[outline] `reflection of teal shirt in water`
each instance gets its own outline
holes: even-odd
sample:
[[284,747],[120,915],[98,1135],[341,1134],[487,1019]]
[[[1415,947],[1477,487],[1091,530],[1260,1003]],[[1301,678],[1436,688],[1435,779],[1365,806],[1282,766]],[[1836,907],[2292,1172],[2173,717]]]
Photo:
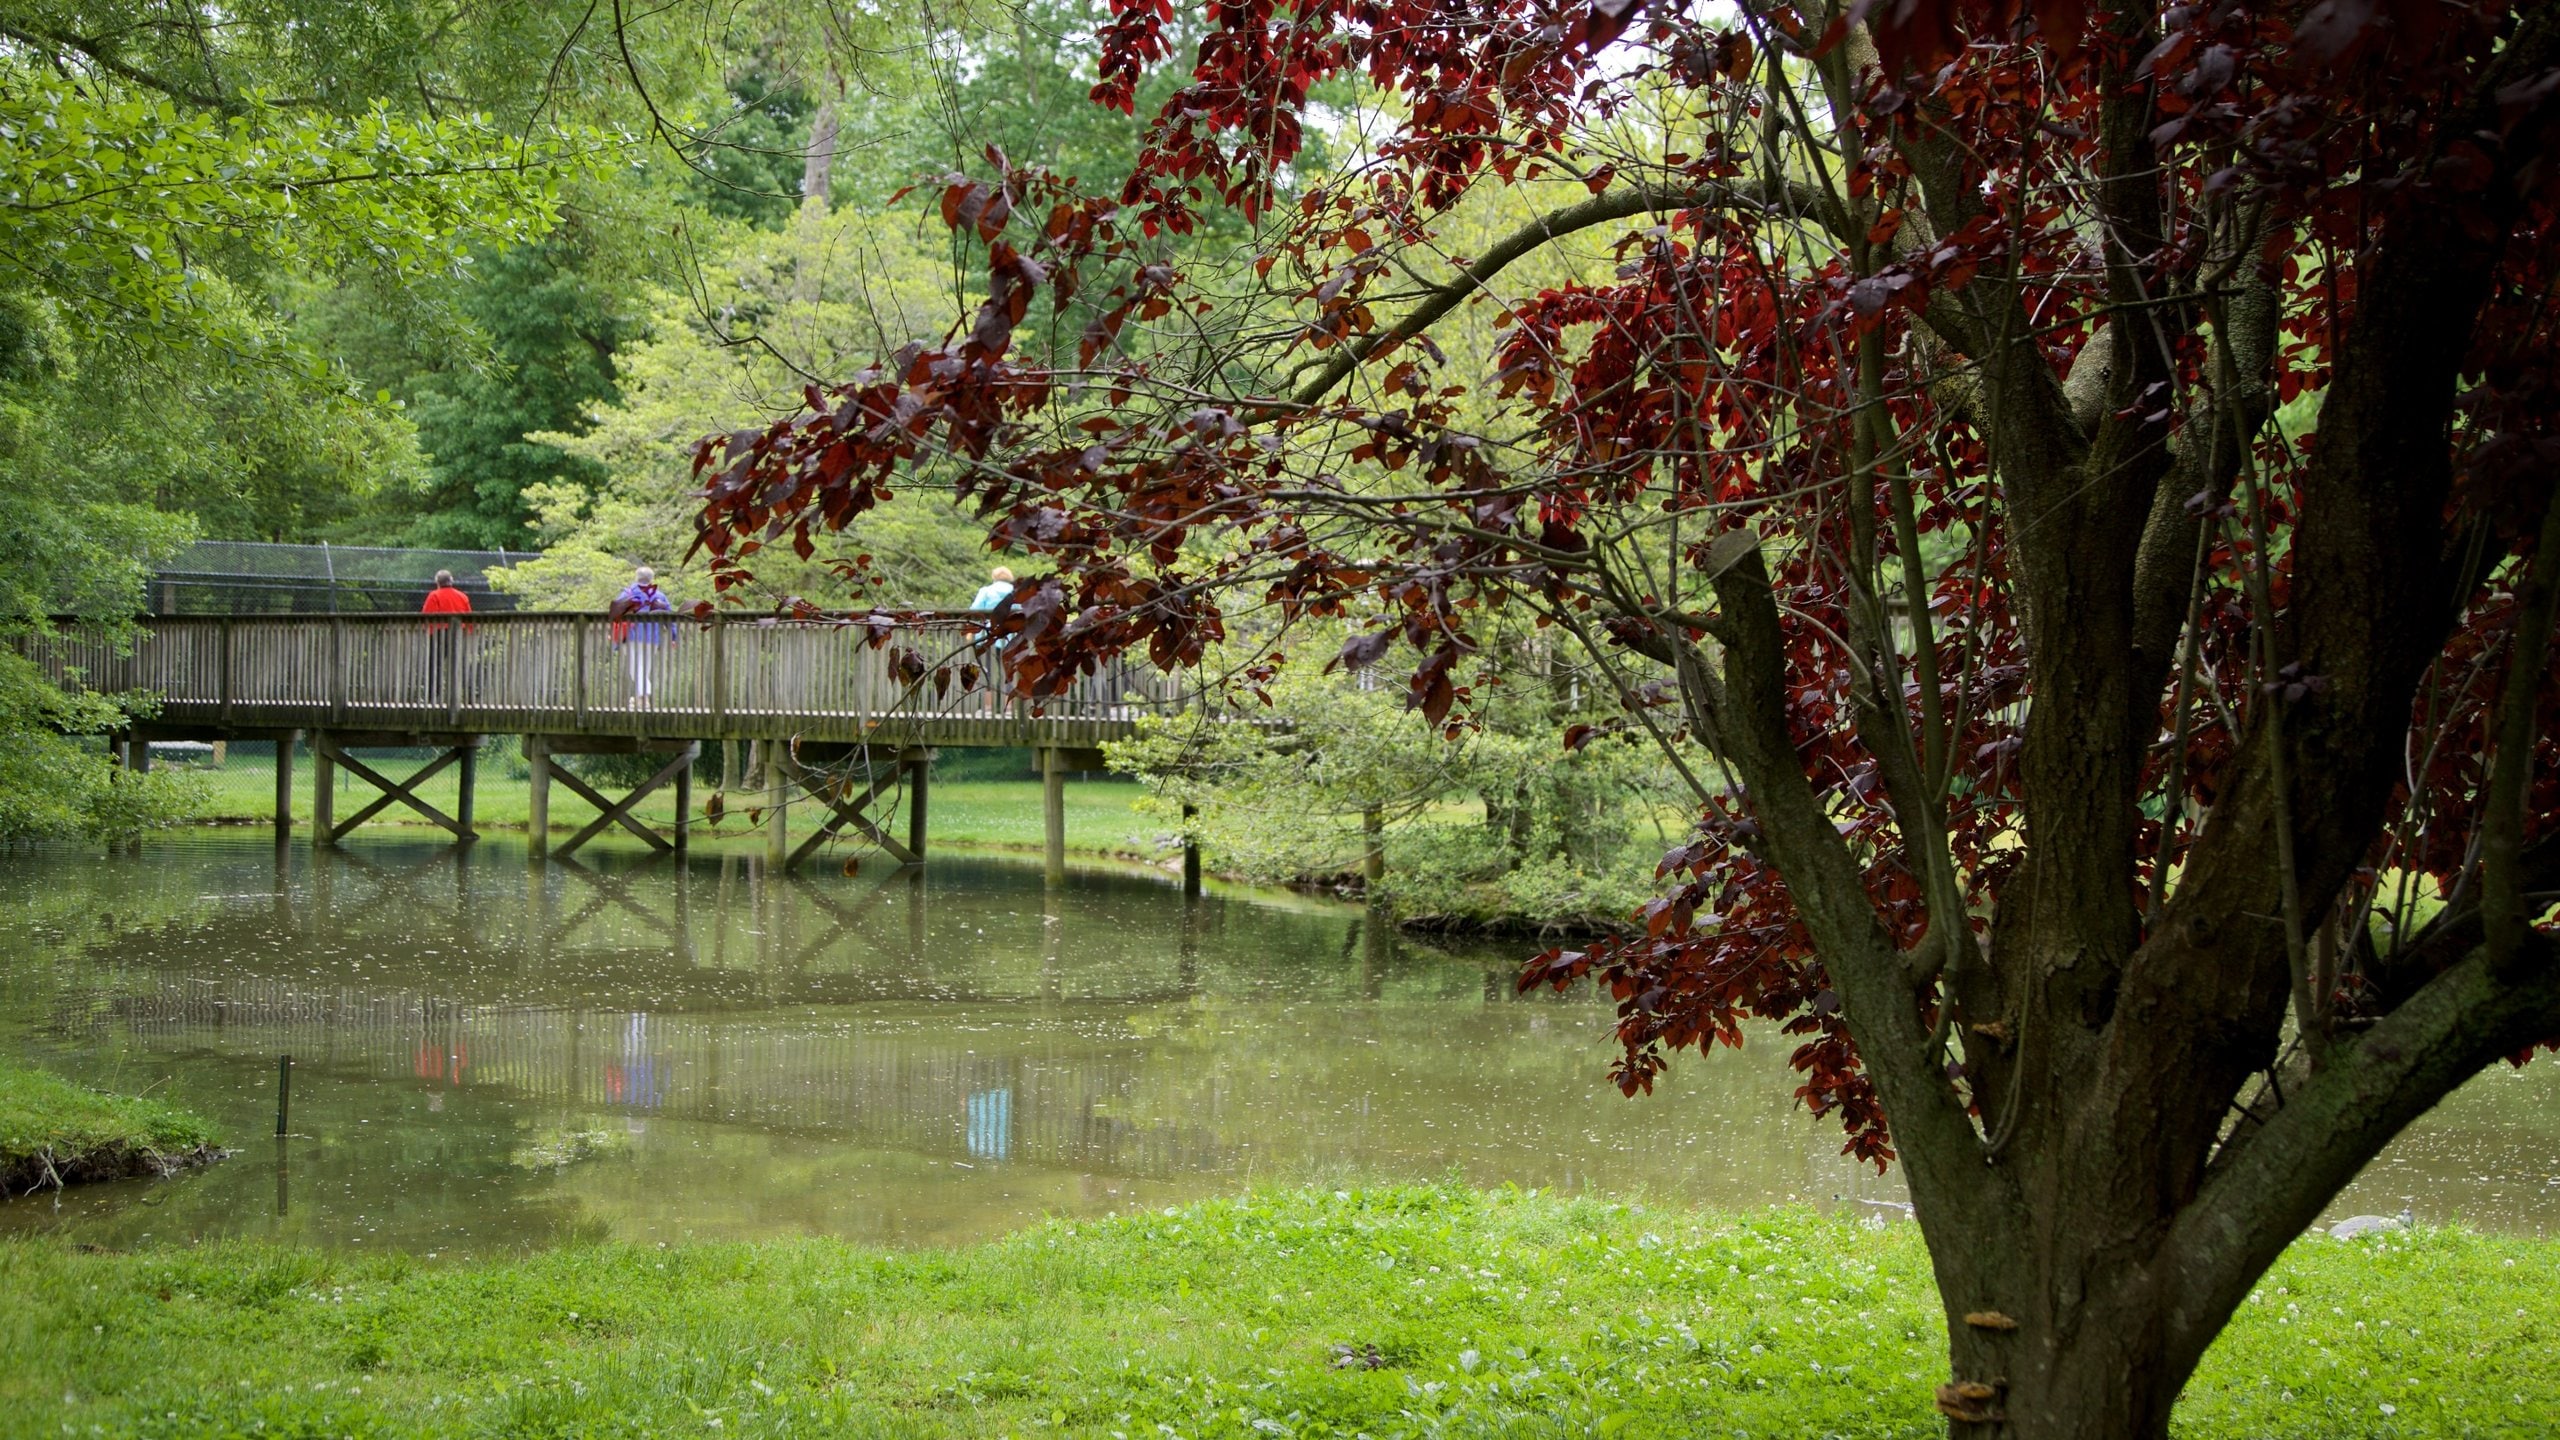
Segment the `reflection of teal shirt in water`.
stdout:
[[993,1160],[1009,1159],[1012,1150],[1013,1130],[1011,1109],[1012,1091],[1010,1086],[969,1093],[965,1099],[966,1125],[965,1141],[969,1153],[974,1157]]
[[969,608],[973,611],[993,611],[1014,591],[1013,583],[1006,581],[991,581],[977,592]]

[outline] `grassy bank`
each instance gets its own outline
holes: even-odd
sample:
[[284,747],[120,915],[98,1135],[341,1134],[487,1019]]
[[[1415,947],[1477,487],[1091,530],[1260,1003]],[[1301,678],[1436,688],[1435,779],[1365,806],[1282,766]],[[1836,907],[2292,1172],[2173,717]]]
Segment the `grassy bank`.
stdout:
[[[929,813],[931,842],[1035,850],[1043,844],[1039,780],[935,779],[930,790]],[[1132,811],[1140,788],[1125,782],[1072,779],[1065,788],[1068,848],[1085,854],[1154,856],[1156,823]],[[217,822],[272,822],[274,772],[266,755],[236,756],[221,768],[202,772],[209,794],[200,818]],[[475,783],[475,824],[486,829],[522,829],[529,823],[530,787],[525,779],[484,771]],[[594,810],[563,787],[553,787],[551,819],[554,831],[576,830],[593,818]],[[456,808],[459,776],[450,767],[418,788],[421,797],[449,814]],[[705,826],[697,809],[696,836],[746,835],[743,798],[728,797],[730,813],[719,826]],[[644,800],[635,813],[661,827],[673,822],[674,804],[671,786]],[[311,812],[311,769],[307,755],[296,764],[294,810],[297,821],[308,823]],[[342,819],[379,793],[352,777],[343,784],[336,814]],[[365,759],[396,782],[416,771],[421,762],[405,759],[378,761]],[[397,807],[367,824],[432,826],[413,812]],[[816,802],[807,802],[791,818],[797,834],[821,818]],[[697,808],[717,787],[708,771],[696,781]],[[613,786],[608,792],[618,797],[627,786]]]
[[[18,1434],[263,1435],[1516,1436],[1937,1436],[1929,1385],[1943,1372],[1940,1325],[1917,1235],[1792,1212],[1720,1217],[1533,1196],[1445,1189],[1293,1194],[1030,1231],[957,1252],[877,1252],[817,1241],[680,1248],[588,1247],[495,1262],[341,1256],[254,1246],[90,1255],[50,1241],[0,1243],[0,1431]],[[2210,1356],[2178,1417],[2181,1436],[2538,1436],[2560,1409],[2560,1379],[2546,1363],[2560,1312],[2548,1282],[2560,1245],[2435,1230],[2349,1243],[2309,1237],[2282,1261]]]
[[212,1129],[203,1119],[176,1107],[147,1099],[108,1095],[92,1091],[56,1076],[0,1062],[0,1195],[13,1195],[66,1183],[164,1173],[217,1157]]

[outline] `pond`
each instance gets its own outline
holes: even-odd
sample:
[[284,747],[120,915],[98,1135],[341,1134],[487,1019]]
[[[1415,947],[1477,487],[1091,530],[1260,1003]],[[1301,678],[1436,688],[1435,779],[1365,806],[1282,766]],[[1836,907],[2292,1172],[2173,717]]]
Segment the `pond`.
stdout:
[[[46,1231],[113,1247],[245,1235],[333,1246],[476,1254],[595,1238],[655,1241],[818,1234],[892,1245],[960,1244],[1054,1215],[1090,1217],[1272,1185],[1460,1180],[1733,1207],[1795,1201],[1892,1218],[1899,1184],[1839,1156],[1839,1133],[1794,1106],[1786,1040],[1761,1033],[1743,1051],[1681,1061],[1654,1096],[1624,1100],[1607,1081],[1609,1007],[1588,994],[1517,996],[1508,978],[1523,945],[1435,948],[1394,935],[1351,906],[1235,890],[1190,903],[1154,872],[1092,868],[1045,890],[1036,860],[944,852],[919,871],[774,877],[751,855],[700,851],[687,863],[608,851],[536,868],[504,837],[459,852],[422,840],[368,840],[332,854],[246,832],[192,832],[121,855],[47,849],[0,866],[0,902],[17,921],[0,941],[0,1027],[12,1054],[106,1088],[159,1094],[210,1114],[240,1149],[230,1162],[168,1181],[95,1186],[0,1205],[0,1233]],[[2399,1141],[2332,1212],[2396,1212],[2550,1234],[2560,1202],[2560,1066],[2485,1074]],[[293,1060],[291,1136],[272,1139],[279,1056]]]

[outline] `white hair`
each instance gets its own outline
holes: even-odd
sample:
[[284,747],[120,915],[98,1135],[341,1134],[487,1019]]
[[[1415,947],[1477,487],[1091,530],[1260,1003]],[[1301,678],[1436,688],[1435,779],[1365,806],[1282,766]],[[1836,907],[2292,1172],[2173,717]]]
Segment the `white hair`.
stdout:
[[647,584],[655,583],[655,572],[651,567],[643,565],[637,568],[635,577],[636,583]]

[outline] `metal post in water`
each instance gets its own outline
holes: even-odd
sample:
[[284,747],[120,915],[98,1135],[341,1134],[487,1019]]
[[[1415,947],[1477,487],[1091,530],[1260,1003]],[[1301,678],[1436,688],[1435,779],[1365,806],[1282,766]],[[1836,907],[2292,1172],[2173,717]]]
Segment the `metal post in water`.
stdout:
[[291,1057],[287,1054],[279,1056],[279,1082],[275,1133],[280,1139],[288,1134],[288,1128],[290,1097]]
[[1201,855],[1194,827],[1197,811],[1196,806],[1186,801],[1181,808],[1184,829],[1182,835],[1182,892],[1185,900],[1196,900],[1202,896],[1202,876]]

